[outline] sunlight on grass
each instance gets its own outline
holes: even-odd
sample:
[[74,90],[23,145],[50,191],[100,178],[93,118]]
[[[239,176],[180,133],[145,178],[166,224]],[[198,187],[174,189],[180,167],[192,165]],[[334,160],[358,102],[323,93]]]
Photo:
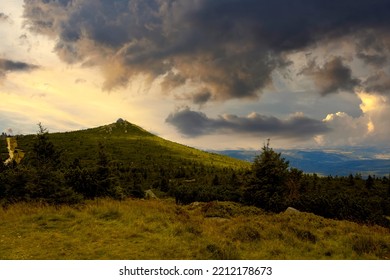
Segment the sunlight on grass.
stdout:
[[377,226],[359,225],[351,222],[330,220],[306,213],[290,214],[267,214],[258,209],[227,202],[199,203],[186,206],[177,206],[170,200],[151,201],[147,200],[127,200],[122,202],[105,199],[90,201],[76,207],[63,206],[58,208],[36,204],[18,204],[0,210],[0,259],[225,259],[390,259],[390,230]]

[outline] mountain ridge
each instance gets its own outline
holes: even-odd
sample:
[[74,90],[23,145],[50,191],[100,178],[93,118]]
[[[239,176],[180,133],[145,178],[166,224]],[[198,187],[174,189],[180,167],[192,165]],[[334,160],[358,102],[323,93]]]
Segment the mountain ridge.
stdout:
[[[288,149],[274,149],[281,153],[284,158],[290,162],[290,166],[302,170],[306,173],[315,173],[324,176],[347,176],[351,174],[360,174],[364,176],[372,175],[381,176],[388,176],[390,171],[390,160],[387,156],[390,152],[382,149],[371,147],[346,147],[337,149]],[[232,150],[221,150],[213,152],[252,162],[254,158],[259,152],[253,150],[236,149]]]

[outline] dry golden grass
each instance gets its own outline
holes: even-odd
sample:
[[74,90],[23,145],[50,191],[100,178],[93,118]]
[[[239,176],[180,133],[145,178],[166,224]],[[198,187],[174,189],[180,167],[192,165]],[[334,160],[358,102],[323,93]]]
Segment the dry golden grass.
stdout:
[[227,202],[200,203],[187,206],[177,206],[172,200],[136,200],[116,201],[104,199],[90,202],[76,207],[63,206],[58,208],[47,206],[28,204],[15,204],[6,209],[0,209],[0,259],[161,259],[390,259],[390,230],[381,227],[361,225],[352,222],[329,220],[307,213],[283,214],[267,214],[258,209]]

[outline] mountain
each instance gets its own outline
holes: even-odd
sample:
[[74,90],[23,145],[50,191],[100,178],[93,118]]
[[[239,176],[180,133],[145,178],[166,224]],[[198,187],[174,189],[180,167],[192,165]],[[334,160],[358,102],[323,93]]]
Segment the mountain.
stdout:
[[[390,151],[371,147],[343,147],[336,149],[312,150],[284,149],[276,149],[284,158],[290,162],[290,166],[302,170],[306,173],[314,173],[325,176],[331,175],[334,176],[347,176],[350,174],[360,174],[364,176],[372,175],[381,176],[388,176],[390,172]],[[252,150],[223,150],[214,152],[250,162],[260,152]]]
[[[117,122],[99,127],[70,132],[60,133],[50,133],[49,138],[56,148],[61,150],[64,158],[62,160],[69,163],[77,159],[84,165],[96,160],[99,149],[99,143],[103,145],[113,164],[126,164],[135,167],[149,168],[156,167],[162,167],[179,168],[195,164],[201,165],[207,167],[241,169],[250,166],[247,162],[222,155],[214,153],[201,151],[196,149],[166,140],[150,133],[138,126],[126,121],[119,119]],[[29,150],[31,151],[35,135],[17,136],[19,148],[26,152],[26,157],[28,161]],[[5,159],[9,156],[5,144],[0,147],[1,158]]]
[[[165,167],[171,169],[180,169],[186,166],[195,165],[220,169],[231,168],[236,170],[248,168],[259,151],[251,150],[237,150],[203,151],[169,141],[152,134],[138,126],[119,118],[117,122],[99,127],[64,133],[50,133],[50,139],[63,153],[65,162],[70,163],[77,158],[82,164],[87,165],[97,159],[99,142],[103,145],[114,164],[123,164],[150,169]],[[344,147],[336,149],[308,149],[304,150],[294,149],[275,149],[290,162],[290,166],[300,169],[307,173],[315,173],[319,175],[346,176],[352,174],[388,176],[390,171],[390,150],[368,147]],[[27,159],[32,147],[34,135],[17,136],[19,148],[26,152]],[[0,149],[1,160],[5,160],[8,156],[5,140]]]
[[[138,126],[119,118],[117,122],[99,127],[64,133],[50,133],[49,138],[63,153],[65,162],[70,163],[76,159],[86,166],[90,163],[96,161],[99,143],[103,145],[113,163],[148,169],[164,168],[176,170],[195,165],[220,169],[229,168],[236,170],[247,169],[259,151],[251,150],[237,150],[203,151],[169,141],[152,134]],[[275,149],[290,162],[290,166],[300,169],[307,173],[315,173],[319,175],[346,176],[352,174],[388,176],[390,171],[390,150],[368,147],[342,147],[344,148],[319,150],[311,149],[302,150],[296,149]],[[17,136],[19,148],[26,152],[27,161],[35,135]],[[2,161],[9,157],[5,142],[0,148],[0,154]]]

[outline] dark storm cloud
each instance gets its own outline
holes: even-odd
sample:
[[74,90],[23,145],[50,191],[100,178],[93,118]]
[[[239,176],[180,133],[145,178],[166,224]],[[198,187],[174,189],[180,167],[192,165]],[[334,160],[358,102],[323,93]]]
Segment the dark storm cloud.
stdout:
[[207,117],[204,113],[193,111],[187,108],[168,115],[166,122],[176,127],[179,132],[190,137],[196,137],[206,135],[225,133],[252,135],[263,135],[275,137],[282,137],[290,139],[304,139],[328,132],[329,128],[323,122],[300,115],[294,115],[285,120],[253,113],[246,117],[241,117],[234,115],[223,115],[215,119]]
[[366,91],[370,92],[383,94],[388,95],[390,95],[390,75],[383,71],[381,71],[377,73],[368,78],[364,83],[364,87]]
[[[185,1],[167,0],[60,0],[25,0],[24,13],[27,25],[35,32],[48,35],[57,40],[56,52],[66,62],[101,66],[106,80],[103,88],[110,90],[119,86],[126,86],[131,79],[138,75],[143,75],[151,82],[160,77],[164,77],[163,89],[168,90],[186,83],[198,84],[203,91],[210,94],[192,100],[196,102],[242,98],[256,98],[264,87],[272,83],[271,75],[274,70],[283,68],[290,63],[286,57],[291,52],[303,50],[324,41],[335,40],[359,32],[367,38],[367,34],[384,36],[390,25],[390,2],[386,0],[341,0],[337,1],[307,0],[294,1],[288,0],[223,0],[218,1],[204,0],[189,0]],[[341,74],[347,76],[322,89],[324,95],[333,90],[350,88],[355,83],[350,76],[346,67],[340,67]],[[369,51],[372,47],[363,43],[358,49],[361,58],[367,62],[378,64],[380,52],[373,54]],[[340,85],[345,81],[347,85]]]
[[168,92],[172,90],[185,84],[186,80],[187,79],[179,74],[175,74],[174,72],[170,71],[169,71],[166,76],[165,76],[163,81],[161,84],[162,89],[164,92]]
[[27,71],[32,70],[38,68],[36,65],[29,64],[22,62],[4,59],[0,59],[0,70],[3,71]]
[[367,64],[371,64],[378,67],[383,67],[387,62],[387,57],[386,55],[378,54],[373,54],[359,53],[358,52],[357,57],[361,59]]
[[0,57],[0,79],[5,77],[5,76],[7,72],[14,72],[19,71],[21,72],[26,71],[30,71],[39,68],[39,67],[35,65],[29,64],[22,62],[4,59],[1,59]]
[[313,60],[309,66],[301,71],[301,75],[302,74],[312,77],[317,88],[320,94],[324,96],[328,94],[337,92],[341,90],[353,91],[354,87],[358,86],[360,82],[359,80],[352,77],[352,72],[350,68],[343,63],[342,58],[336,57],[331,60],[327,62],[321,67],[317,66]]
[[384,33],[388,33],[388,30],[380,30],[375,33],[371,32],[363,31],[359,37],[356,44],[357,57],[363,60],[367,64],[372,65],[378,67],[382,67],[387,63],[390,47],[390,40],[389,36]]
[[204,104],[209,101],[212,96],[210,92],[205,91],[203,92],[199,92],[194,94],[193,97],[193,103],[196,104],[200,105]]

